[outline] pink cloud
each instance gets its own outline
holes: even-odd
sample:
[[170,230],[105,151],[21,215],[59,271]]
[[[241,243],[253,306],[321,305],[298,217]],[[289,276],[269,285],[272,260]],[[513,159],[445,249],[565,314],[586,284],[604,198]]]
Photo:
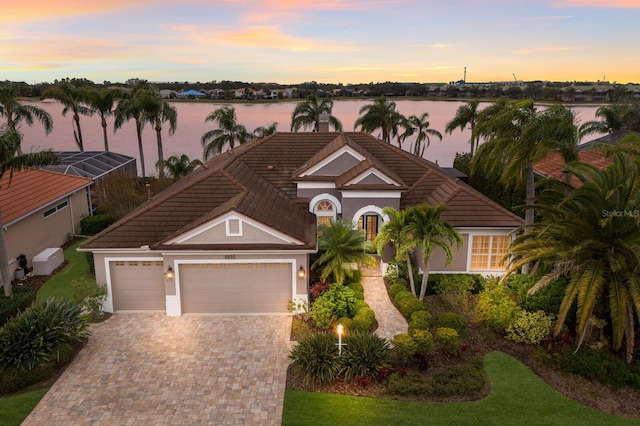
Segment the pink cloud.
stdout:
[[637,0],[561,0],[558,4],[558,6],[565,7],[588,7],[609,8],[613,7],[618,8],[640,8],[640,2]]

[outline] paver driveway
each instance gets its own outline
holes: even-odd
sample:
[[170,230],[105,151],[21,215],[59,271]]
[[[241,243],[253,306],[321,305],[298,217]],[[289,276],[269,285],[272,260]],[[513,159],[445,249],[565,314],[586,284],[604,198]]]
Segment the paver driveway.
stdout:
[[177,424],[200,425],[280,425],[289,349],[290,316],[196,316],[168,317],[163,314],[131,314],[117,313],[105,322],[93,325],[91,339],[26,420],[23,425],[82,424],[101,425],[173,425]]

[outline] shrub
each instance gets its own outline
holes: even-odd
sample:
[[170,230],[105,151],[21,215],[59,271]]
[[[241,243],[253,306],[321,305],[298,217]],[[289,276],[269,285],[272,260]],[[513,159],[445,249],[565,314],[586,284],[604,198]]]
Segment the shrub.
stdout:
[[390,286],[389,291],[390,297],[394,299],[397,294],[404,291],[407,291],[407,286],[401,283],[395,283]]
[[312,331],[310,325],[306,322],[299,318],[293,316],[292,323],[291,338],[296,341],[300,341],[311,335]]
[[359,282],[354,282],[346,285],[346,287],[350,288],[354,293],[355,297],[359,300],[364,300],[364,289],[361,283]]
[[412,293],[408,291],[406,289],[403,291],[399,291],[394,297],[394,302],[397,304],[402,300],[406,299],[415,298]]
[[508,326],[516,319],[522,309],[517,306],[515,301],[511,299],[511,295],[507,287],[503,285],[499,285],[494,279],[493,282],[489,283],[479,297],[477,308],[479,318],[495,331],[501,334],[503,334]]
[[41,363],[48,363],[59,359],[62,350],[74,344],[84,342],[90,333],[87,329],[88,323],[82,316],[81,308],[67,300],[59,299],[49,299],[39,304],[33,305],[7,322],[4,327],[0,329],[0,369],[14,367],[24,370],[31,370]]
[[413,336],[414,332],[418,330],[430,330],[432,322],[432,315],[427,310],[415,311],[411,316],[411,320],[408,326],[408,333]]
[[560,369],[566,372],[578,374],[590,380],[595,380],[601,383],[613,386],[617,388],[621,388],[629,386],[635,388],[640,388],[640,370],[637,365],[628,365],[621,359],[606,349],[594,350],[586,348],[581,348],[576,352],[569,350],[565,351],[560,358],[559,363]]
[[20,311],[25,309],[32,303],[35,298],[35,294],[30,288],[21,286],[15,286],[13,289],[13,297],[6,297],[0,288],[0,326],[5,323],[8,319],[16,314]]
[[407,298],[400,300],[397,304],[398,310],[402,313],[405,318],[411,318],[412,314],[418,311],[426,311],[427,309],[423,302],[412,296],[411,298]]
[[533,313],[522,311],[515,321],[506,328],[506,338],[516,342],[531,344],[538,344],[548,336],[553,323],[553,317],[549,316],[540,310]]
[[353,318],[353,322],[355,329],[360,331],[367,332],[371,330],[374,326],[376,322],[375,313],[367,304],[367,307],[364,307],[358,310],[356,314]]
[[95,278],[95,261],[94,256],[92,252],[86,252],[85,255],[86,260],[89,267],[89,272],[91,277]]
[[548,314],[554,314],[558,312],[562,301],[567,283],[566,278],[560,278],[552,281],[532,294],[527,293],[538,281],[541,276],[535,276],[519,274],[510,277],[508,283],[509,288],[514,292],[516,299],[521,307],[531,312],[541,310]]
[[412,359],[416,352],[418,348],[417,344],[413,338],[407,334],[399,334],[393,337],[393,344],[396,349],[398,355],[403,362],[407,362]]
[[321,296],[316,299],[311,309],[310,316],[314,321],[318,327],[328,329],[335,320],[341,317],[351,317],[354,311],[356,300],[353,290],[342,285],[333,284],[328,291],[324,292]]
[[416,344],[416,352],[426,355],[430,355],[433,351],[434,344],[433,341],[433,336],[431,332],[427,330],[416,329],[411,336]]
[[438,319],[438,326],[440,327],[451,328],[457,331],[460,336],[465,336],[467,333],[467,326],[465,318],[458,314],[452,312],[448,312],[441,315]]
[[395,373],[390,376],[387,387],[387,393],[394,395],[423,395],[439,397],[462,395],[474,395],[479,396],[483,394],[486,389],[485,379],[483,371],[482,361],[480,358],[476,358],[467,364],[449,366],[440,371],[428,376],[422,376],[412,373],[403,376],[399,374]]
[[455,293],[466,294],[472,292],[476,285],[476,280],[473,275],[463,274],[449,274],[445,275],[442,275],[440,279],[436,285],[434,285],[435,294],[442,295],[449,293]]
[[436,329],[436,341],[440,348],[449,354],[453,354],[457,352],[459,345],[459,336],[457,331],[451,328],[441,327]]
[[325,292],[329,290],[331,284],[324,282],[321,281],[311,285],[309,291],[311,295],[311,301],[315,300],[321,295]]
[[356,300],[354,307],[354,314],[357,314],[361,309],[366,308],[370,308],[368,304],[365,301],[361,300]]
[[89,291],[89,293],[85,297],[82,303],[82,307],[83,311],[87,313],[90,317],[90,321],[98,321],[103,318],[104,313],[102,310],[103,303],[107,297],[107,287],[94,285]]
[[292,361],[295,368],[304,373],[306,382],[324,383],[336,379],[340,373],[340,365],[335,337],[331,334],[317,333],[303,339],[293,348],[289,356]]
[[346,379],[352,380],[359,376],[362,377],[372,378],[376,377],[381,369],[390,367],[390,347],[388,342],[384,339],[374,334],[357,331],[346,336],[345,340],[346,346],[341,357],[341,363],[343,367],[343,373]]
[[[360,288],[362,288],[361,284],[363,277],[362,271],[358,269],[354,269],[353,271],[352,269],[349,275],[345,277],[344,285],[351,287],[352,284],[360,285]],[[353,288],[352,289],[357,292],[357,290]]]
[[80,220],[80,233],[83,235],[94,235],[100,232],[108,227],[113,222],[111,218],[105,214],[100,215],[88,216]]

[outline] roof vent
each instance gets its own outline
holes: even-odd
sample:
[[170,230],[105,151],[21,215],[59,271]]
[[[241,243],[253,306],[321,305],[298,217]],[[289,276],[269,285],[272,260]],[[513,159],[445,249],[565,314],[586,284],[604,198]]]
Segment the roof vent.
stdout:
[[318,126],[318,131],[321,132],[329,132],[329,114],[321,114],[319,115]]
[[274,168],[274,166],[272,165],[268,165],[267,168],[269,170],[273,170]]

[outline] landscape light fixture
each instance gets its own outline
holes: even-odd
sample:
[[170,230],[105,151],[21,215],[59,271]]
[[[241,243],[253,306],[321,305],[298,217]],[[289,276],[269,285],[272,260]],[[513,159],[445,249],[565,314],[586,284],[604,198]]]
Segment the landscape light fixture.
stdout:
[[341,355],[342,350],[342,346],[346,346],[342,344],[342,337],[344,333],[344,327],[341,323],[339,324],[338,324],[336,329],[337,331],[338,337],[338,341],[337,345],[339,350],[339,355]]
[[297,272],[297,275],[298,279],[302,280],[305,278],[306,274],[306,272],[302,265],[300,267]]
[[170,281],[174,279],[174,272],[172,267],[170,265],[164,273],[165,279]]

